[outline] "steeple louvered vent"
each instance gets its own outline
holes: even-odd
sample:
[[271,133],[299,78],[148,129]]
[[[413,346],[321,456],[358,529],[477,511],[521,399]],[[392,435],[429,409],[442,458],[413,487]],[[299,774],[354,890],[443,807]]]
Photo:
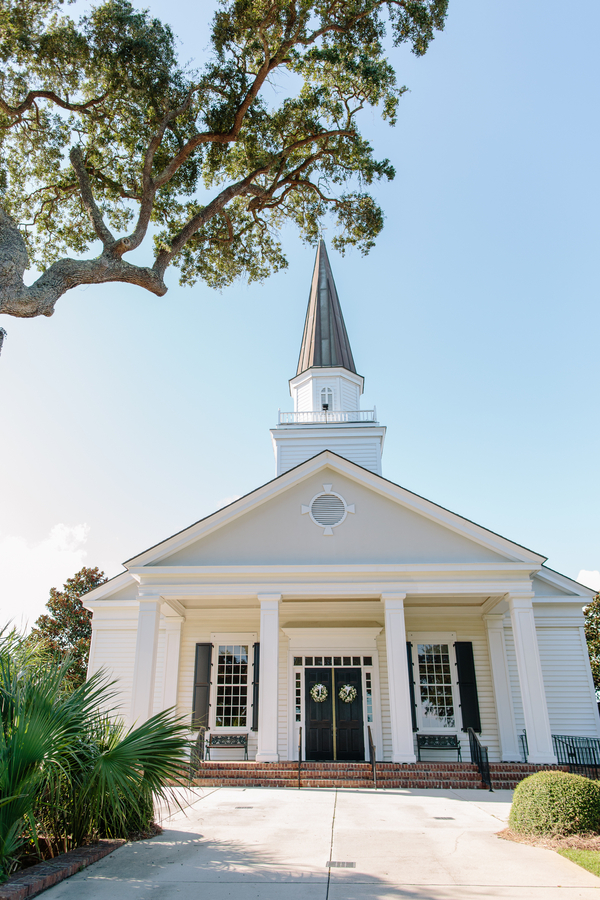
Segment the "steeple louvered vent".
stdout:
[[340,523],[344,517],[346,512],[345,506],[342,500],[337,496],[333,494],[321,494],[314,499],[311,505],[311,514],[313,518],[319,525],[326,526],[334,526]]

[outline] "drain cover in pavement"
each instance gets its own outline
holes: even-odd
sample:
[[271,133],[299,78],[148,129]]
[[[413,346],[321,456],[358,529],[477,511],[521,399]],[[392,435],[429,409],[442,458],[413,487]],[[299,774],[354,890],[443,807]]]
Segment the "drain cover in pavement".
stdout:
[[356,862],[338,861],[329,861],[326,863],[326,867],[350,868],[356,868]]

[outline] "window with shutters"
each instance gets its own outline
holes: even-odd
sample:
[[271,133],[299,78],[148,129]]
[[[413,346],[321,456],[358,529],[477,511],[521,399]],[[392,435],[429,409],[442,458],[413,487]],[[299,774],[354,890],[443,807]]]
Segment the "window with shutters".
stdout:
[[217,690],[215,720],[216,727],[246,727],[248,723],[248,676],[249,672],[248,659],[248,645],[219,645],[218,650],[217,675]]
[[435,728],[455,728],[455,719],[449,644],[443,643],[417,644],[419,690],[422,713],[425,727],[431,725]]
[[424,734],[447,731],[456,733],[460,726],[460,717],[457,690],[457,673],[454,646],[455,635],[437,634],[411,634],[415,700],[418,730]]
[[253,723],[255,685],[254,684],[254,663],[259,661],[255,646],[257,635],[244,633],[220,633],[211,635],[214,645],[212,674],[210,723],[212,729],[234,732],[239,731],[250,731]]

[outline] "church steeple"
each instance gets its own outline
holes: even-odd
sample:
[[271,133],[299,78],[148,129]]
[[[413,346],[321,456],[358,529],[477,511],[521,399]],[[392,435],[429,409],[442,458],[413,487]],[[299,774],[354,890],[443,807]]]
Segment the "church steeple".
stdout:
[[278,475],[327,449],[381,475],[381,458],[386,429],[377,422],[375,409],[360,410],[360,397],[363,391],[364,378],[357,374],[325,245],[321,239],[317,251],[297,373],[289,382],[295,410],[288,412],[279,411],[279,424],[271,432],[276,458]]
[[355,365],[325,244],[321,238],[317,251],[297,371],[297,376],[311,367],[343,367],[356,374]]

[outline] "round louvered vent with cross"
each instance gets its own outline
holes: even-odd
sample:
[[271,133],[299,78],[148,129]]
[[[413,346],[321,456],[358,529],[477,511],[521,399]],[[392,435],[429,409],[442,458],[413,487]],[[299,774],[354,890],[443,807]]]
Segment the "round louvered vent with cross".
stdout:
[[332,484],[324,484],[322,493],[315,495],[308,506],[302,505],[301,510],[302,514],[309,514],[311,520],[317,525],[324,528],[323,535],[333,535],[333,529],[344,521],[348,513],[355,513],[355,504],[347,504],[342,496],[332,491]]

